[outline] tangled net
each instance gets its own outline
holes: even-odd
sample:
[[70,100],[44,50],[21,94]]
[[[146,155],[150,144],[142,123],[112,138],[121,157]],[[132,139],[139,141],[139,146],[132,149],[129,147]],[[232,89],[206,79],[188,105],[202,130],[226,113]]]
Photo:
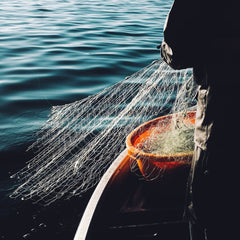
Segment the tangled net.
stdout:
[[36,202],[40,201],[47,205],[61,198],[69,198],[73,196],[80,195],[97,184],[105,171],[113,161],[125,148],[125,140],[128,134],[140,124],[144,122],[167,113],[181,112],[195,106],[195,97],[197,88],[193,80],[192,73],[189,69],[178,71],[174,71],[165,63],[161,59],[156,61],[127,78],[95,95],[73,103],[61,106],[54,106],[48,120],[38,133],[38,140],[28,149],[37,150],[35,157],[29,162],[27,166],[11,177],[17,177],[20,184],[10,197],[20,197],[23,199],[32,199]]
[[194,124],[184,124],[184,122],[177,123],[173,121],[170,127],[171,128],[161,132],[160,133],[155,130],[151,133],[151,135],[144,139],[143,140],[140,147],[137,147],[142,151],[156,155],[171,155],[184,153],[193,152],[194,148]]

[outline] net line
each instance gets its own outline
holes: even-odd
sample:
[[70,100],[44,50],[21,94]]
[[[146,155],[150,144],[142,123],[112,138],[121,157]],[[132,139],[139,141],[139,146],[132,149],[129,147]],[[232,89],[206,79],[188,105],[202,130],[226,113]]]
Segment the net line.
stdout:
[[30,160],[24,168],[11,177],[16,178],[19,184],[12,194],[13,198],[19,197],[23,199],[31,199],[35,202],[41,202],[47,205],[58,199],[81,195],[89,189],[95,186],[99,181],[104,173],[112,162],[126,147],[125,141],[128,134],[135,128],[141,124],[149,120],[167,113],[183,112],[189,109],[195,108],[196,102],[195,98],[197,87],[194,83],[192,73],[189,69],[173,71],[162,59],[159,59],[134,74],[94,95],[88,97],[79,101],[64,105],[52,107],[51,113],[47,121],[37,134],[37,140],[27,149],[35,152],[35,156]]

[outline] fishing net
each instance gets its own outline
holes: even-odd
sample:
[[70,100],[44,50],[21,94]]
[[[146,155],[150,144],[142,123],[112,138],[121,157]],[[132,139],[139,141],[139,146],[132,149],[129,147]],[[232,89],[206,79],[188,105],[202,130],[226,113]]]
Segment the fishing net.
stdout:
[[[151,135],[144,139],[143,140],[142,145],[137,147],[147,153],[151,153],[155,155],[167,155],[171,156],[175,154],[182,153],[193,152],[194,148],[194,125],[192,124],[184,124],[183,120],[182,122],[175,123],[174,119],[169,129],[166,130],[159,133],[154,128],[154,130],[151,134]],[[163,129],[164,128],[159,126],[159,128]]]
[[37,140],[29,149],[36,151],[35,157],[21,170],[11,177],[16,177],[20,184],[10,197],[20,197],[23,199],[33,199],[33,201],[40,201],[45,204],[49,204],[60,198],[69,198],[73,196],[80,195],[96,185],[108,167],[114,160],[126,147],[126,138],[131,131],[141,124],[149,120],[165,114],[179,112],[183,113],[193,108],[196,104],[195,98],[197,88],[194,83],[192,73],[189,69],[174,71],[165,63],[160,59],[123,80],[97,94],[73,103],[61,106],[54,106],[48,119],[44,126],[39,130]]

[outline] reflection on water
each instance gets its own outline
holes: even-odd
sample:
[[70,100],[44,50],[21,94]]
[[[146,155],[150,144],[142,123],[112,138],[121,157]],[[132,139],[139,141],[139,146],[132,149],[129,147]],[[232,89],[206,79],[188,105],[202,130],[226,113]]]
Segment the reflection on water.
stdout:
[[[166,0],[158,1],[119,1],[115,0],[99,1],[78,1],[74,0],[68,1],[2,1],[0,5],[0,50],[1,54],[0,65],[1,72],[0,85],[0,106],[1,139],[12,131],[3,121],[12,122],[12,128],[18,129],[22,122],[15,122],[22,114],[27,115],[26,121],[31,123],[37,121],[42,117],[46,120],[46,115],[39,116],[39,111],[47,113],[50,106],[71,102],[96,93],[100,90],[121,80],[128,75],[140,69],[159,57],[159,54],[155,47],[161,42],[163,24],[166,14],[171,2]],[[1,149],[8,147],[16,143],[13,139],[6,141],[0,140]]]

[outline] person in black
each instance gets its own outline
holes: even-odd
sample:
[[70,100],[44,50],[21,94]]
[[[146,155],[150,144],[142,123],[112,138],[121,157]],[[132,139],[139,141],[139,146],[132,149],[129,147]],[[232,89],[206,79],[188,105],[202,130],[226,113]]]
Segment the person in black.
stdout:
[[164,27],[164,40],[161,45],[161,54],[165,61],[174,69],[180,69],[192,67],[195,81],[199,84],[195,131],[195,148],[189,178],[187,205],[187,214],[189,218],[191,239],[225,240],[240,239],[240,213],[239,209],[240,203],[239,195],[240,175],[239,169],[240,155],[240,147],[239,143],[240,129],[239,113],[240,95],[240,13],[235,0],[224,1],[220,0],[175,0],[170,11]]

